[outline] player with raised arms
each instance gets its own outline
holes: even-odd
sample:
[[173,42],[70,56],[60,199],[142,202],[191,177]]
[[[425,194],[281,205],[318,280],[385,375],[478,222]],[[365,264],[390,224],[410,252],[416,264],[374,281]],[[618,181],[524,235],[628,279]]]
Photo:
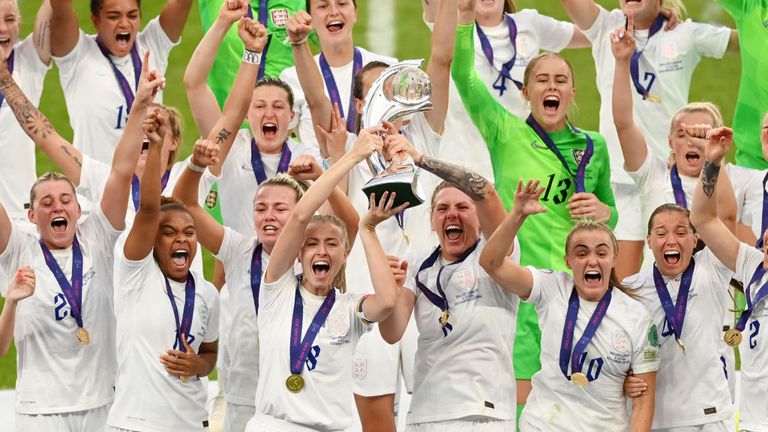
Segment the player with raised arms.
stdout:
[[[765,348],[766,340],[765,329],[768,324],[768,317],[765,313],[765,299],[768,294],[766,271],[768,264],[764,245],[762,250],[754,248],[751,244],[740,242],[736,237],[718,218],[718,195],[722,190],[718,183],[722,163],[732,143],[733,132],[726,128],[712,129],[707,136],[706,159],[699,184],[696,189],[691,216],[691,220],[701,238],[718,258],[733,272],[735,278],[744,284],[747,300],[747,306],[737,323],[736,327],[725,334],[724,340],[732,346],[740,346],[741,372],[740,416],[738,430],[753,432],[765,430],[768,426],[768,374],[765,369],[768,362],[768,352]],[[766,232],[761,236],[765,245]]]
[[167,123],[161,110],[153,109],[142,125],[149,142],[147,158],[142,180],[139,209],[130,231],[115,247],[115,306],[118,364],[115,399],[110,409],[107,431],[137,430],[208,430],[206,405],[207,389],[200,377],[207,376],[215,367],[219,308],[217,290],[199,274],[189,270],[197,250],[196,227],[191,215],[181,203],[161,199],[160,154]]
[[18,302],[33,295],[35,287],[35,277],[34,268],[28,266],[20,268],[14,276],[9,282],[7,288],[3,291],[4,299],[2,310],[0,314],[0,357],[4,356],[8,353],[14,333],[14,329],[16,317],[16,310]]
[[[490,151],[496,185],[503,203],[511,209],[517,182],[531,178],[542,180],[545,190],[540,203],[550,210],[545,215],[531,219],[519,235],[521,264],[566,271],[566,266],[560,251],[569,232],[578,219],[591,218],[614,226],[618,217],[610,184],[611,175],[606,144],[603,136],[595,132],[579,130],[568,121],[567,112],[575,97],[574,75],[571,66],[564,58],[552,53],[541,54],[529,62],[524,73],[522,94],[530,104],[531,113],[525,121],[517,117],[496,100],[474,68],[473,30],[476,5],[474,0],[461,0],[452,75],[469,115],[480,131]],[[515,346],[515,365],[518,381],[518,403],[524,404],[530,388],[530,377],[540,369],[538,349],[540,338],[534,306],[522,303],[518,313]]]
[[[60,173],[47,173],[38,178],[30,192],[29,221],[37,226],[39,237],[25,232],[10,221],[4,208],[0,209],[0,265],[8,274],[26,264],[35,268],[37,286],[34,295],[18,306],[15,334],[18,350],[16,394],[16,427],[20,430],[103,431],[114,390],[116,361],[115,354],[115,326],[112,277],[114,244],[124,227],[131,182],[141,140],[140,124],[154,95],[165,83],[155,70],[141,75],[134,105],[136,114],[129,116],[126,131],[116,149],[103,196],[85,220],[79,222],[81,211],[72,181]],[[35,140],[49,136],[66,143],[56,132],[48,120],[31,104],[18,87],[4,63],[0,62],[0,89],[24,130]]]
[[[342,292],[336,289],[349,249],[345,225],[337,217],[314,214],[332,193],[345,173],[373,152],[382,148],[382,141],[377,128],[363,131],[350,152],[317,179],[296,205],[272,251],[259,293],[259,345],[270,349],[260,349],[260,369],[269,373],[260,375],[256,397],[256,415],[248,424],[246,431],[265,431],[306,430],[330,431],[343,430],[351,426],[352,414],[350,399],[352,392],[352,376],[349,371],[355,346],[362,333],[370,330],[370,324],[387,318],[397,302],[394,277],[383,251],[374,233],[377,224],[403,208],[392,208],[394,196],[383,195],[379,201],[372,195],[370,209],[360,222],[360,233],[375,285],[375,293],[368,296]],[[297,279],[293,269],[297,258],[301,264],[302,276]]]
[[735,30],[686,20],[671,28],[670,17],[676,22],[683,11],[682,0],[662,0],[618,1],[620,8],[608,11],[591,0],[561,0],[568,14],[576,26],[582,30],[591,43],[596,70],[596,84],[601,97],[600,114],[600,132],[605,136],[610,154],[613,188],[620,217],[616,230],[619,247],[619,258],[617,262],[617,272],[620,278],[636,273],[640,268],[643,252],[644,229],[641,197],[637,187],[623,169],[623,157],[612,117],[612,96],[615,62],[611,50],[611,33],[619,27],[626,27],[628,14],[634,14],[634,36],[639,41],[631,58],[632,98],[635,118],[640,129],[644,131],[650,153],[665,160],[668,154],[668,127],[677,111],[687,104],[692,74],[702,57],[722,58],[728,48],[734,51],[738,49],[738,36]]
[[[480,264],[503,289],[536,306],[542,334],[541,370],[532,377],[533,386],[520,420],[520,431],[557,431],[588,430],[633,431],[650,430],[654,409],[654,390],[659,359],[659,351],[657,330],[650,316],[617,279],[614,266],[617,253],[616,238],[606,225],[590,220],[581,220],[570,232],[565,243],[565,261],[570,272],[546,270],[520,266],[504,256],[526,219],[548,210],[538,202],[545,190],[537,180],[518,183],[512,210],[490,239],[480,258]],[[627,412],[627,402],[623,389],[624,381],[631,369],[647,386],[645,394],[633,400],[631,413]]]
[[[490,91],[506,109],[521,118],[526,118],[530,111],[526,100],[521,93],[524,71],[528,63],[542,51],[559,52],[566,48],[589,48],[589,43],[581,32],[570,22],[559,21],[541,14],[534,9],[519,10],[513,0],[490,0],[476,3],[476,23],[474,44],[475,56],[475,69]],[[441,154],[444,160],[463,160],[463,164],[489,180],[494,177],[489,153],[480,133],[467,112],[452,81]],[[432,31],[441,0],[422,0],[425,22]]]
[[165,73],[170,51],[179,41],[193,0],[168,0],[159,17],[151,20],[140,33],[140,0],[90,0],[91,20],[97,31],[97,35],[87,35],[80,29],[73,5],[73,0],[49,0],[52,8],[50,27],[51,35],[51,52],[59,70],[61,83],[74,135],[73,144],[85,154],[104,163],[112,161],[112,154],[126,124],[126,119],[132,106],[145,53],[151,50],[150,68]]
[[[315,64],[320,68],[323,82],[322,87],[331,100],[332,106],[337,106],[345,123],[342,127],[351,132],[357,131],[357,119],[359,110],[354,101],[353,88],[354,78],[364,66],[373,61],[383,62],[390,65],[397,62],[394,58],[378,55],[354,44],[353,31],[357,18],[357,0],[307,0],[306,12],[302,11],[294,13],[301,15],[308,13],[311,17],[311,28],[316,32],[320,45],[321,53],[314,57]],[[315,120],[310,113],[311,105],[304,97],[305,86],[300,85],[297,66],[283,70],[279,77],[294,90],[295,100],[293,108],[295,115],[294,123],[298,137],[303,144],[317,147],[318,143],[316,136]],[[289,42],[294,46],[308,43],[309,31],[299,40],[291,38],[289,31]]]

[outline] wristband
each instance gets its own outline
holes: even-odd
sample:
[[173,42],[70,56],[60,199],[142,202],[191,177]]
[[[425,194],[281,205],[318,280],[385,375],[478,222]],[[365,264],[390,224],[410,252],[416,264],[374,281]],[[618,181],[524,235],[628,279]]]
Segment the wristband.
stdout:
[[204,173],[206,169],[206,167],[197,165],[190,159],[186,167],[192,171],[200,173]]
[[298,46],[302,45],[307,42],[308,38],[308,36],[305,36],[305,37],[298,41],[293,41],[289,40],[290,45],[293,46]]
[[254,51],[247,49],[245,49],[243,55],[243,62],[256,65],[256,64],[260,64],[262,57],[262,53]]

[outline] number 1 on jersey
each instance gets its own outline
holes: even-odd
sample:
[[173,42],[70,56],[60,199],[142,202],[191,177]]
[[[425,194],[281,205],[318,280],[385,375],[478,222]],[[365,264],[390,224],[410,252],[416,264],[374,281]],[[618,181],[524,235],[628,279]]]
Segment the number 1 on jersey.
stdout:
[[122,129],[127,121],[127,119],[130,109],[124,109],[126,108],[122,105],[117,108],[117,118],[116,125],[115,129]]

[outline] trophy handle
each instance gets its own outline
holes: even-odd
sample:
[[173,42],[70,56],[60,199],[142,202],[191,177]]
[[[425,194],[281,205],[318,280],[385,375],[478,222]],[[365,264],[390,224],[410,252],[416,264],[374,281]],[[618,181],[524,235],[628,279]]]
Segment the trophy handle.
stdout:
[[373,177],[375,177],[387,169],[388,165],[381,153],[375,150],[366,160],[370,169],[372,173]]

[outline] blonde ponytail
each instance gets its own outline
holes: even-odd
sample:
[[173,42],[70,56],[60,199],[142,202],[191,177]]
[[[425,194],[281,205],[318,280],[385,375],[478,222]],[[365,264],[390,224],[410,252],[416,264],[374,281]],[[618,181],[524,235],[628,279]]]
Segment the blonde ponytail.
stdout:
[[687,10],[682,0],[662,0],[662,7],[666,8],[671,9],[677,12],[678,17],[682,20],[684,19],[686,14],[687,14]]

